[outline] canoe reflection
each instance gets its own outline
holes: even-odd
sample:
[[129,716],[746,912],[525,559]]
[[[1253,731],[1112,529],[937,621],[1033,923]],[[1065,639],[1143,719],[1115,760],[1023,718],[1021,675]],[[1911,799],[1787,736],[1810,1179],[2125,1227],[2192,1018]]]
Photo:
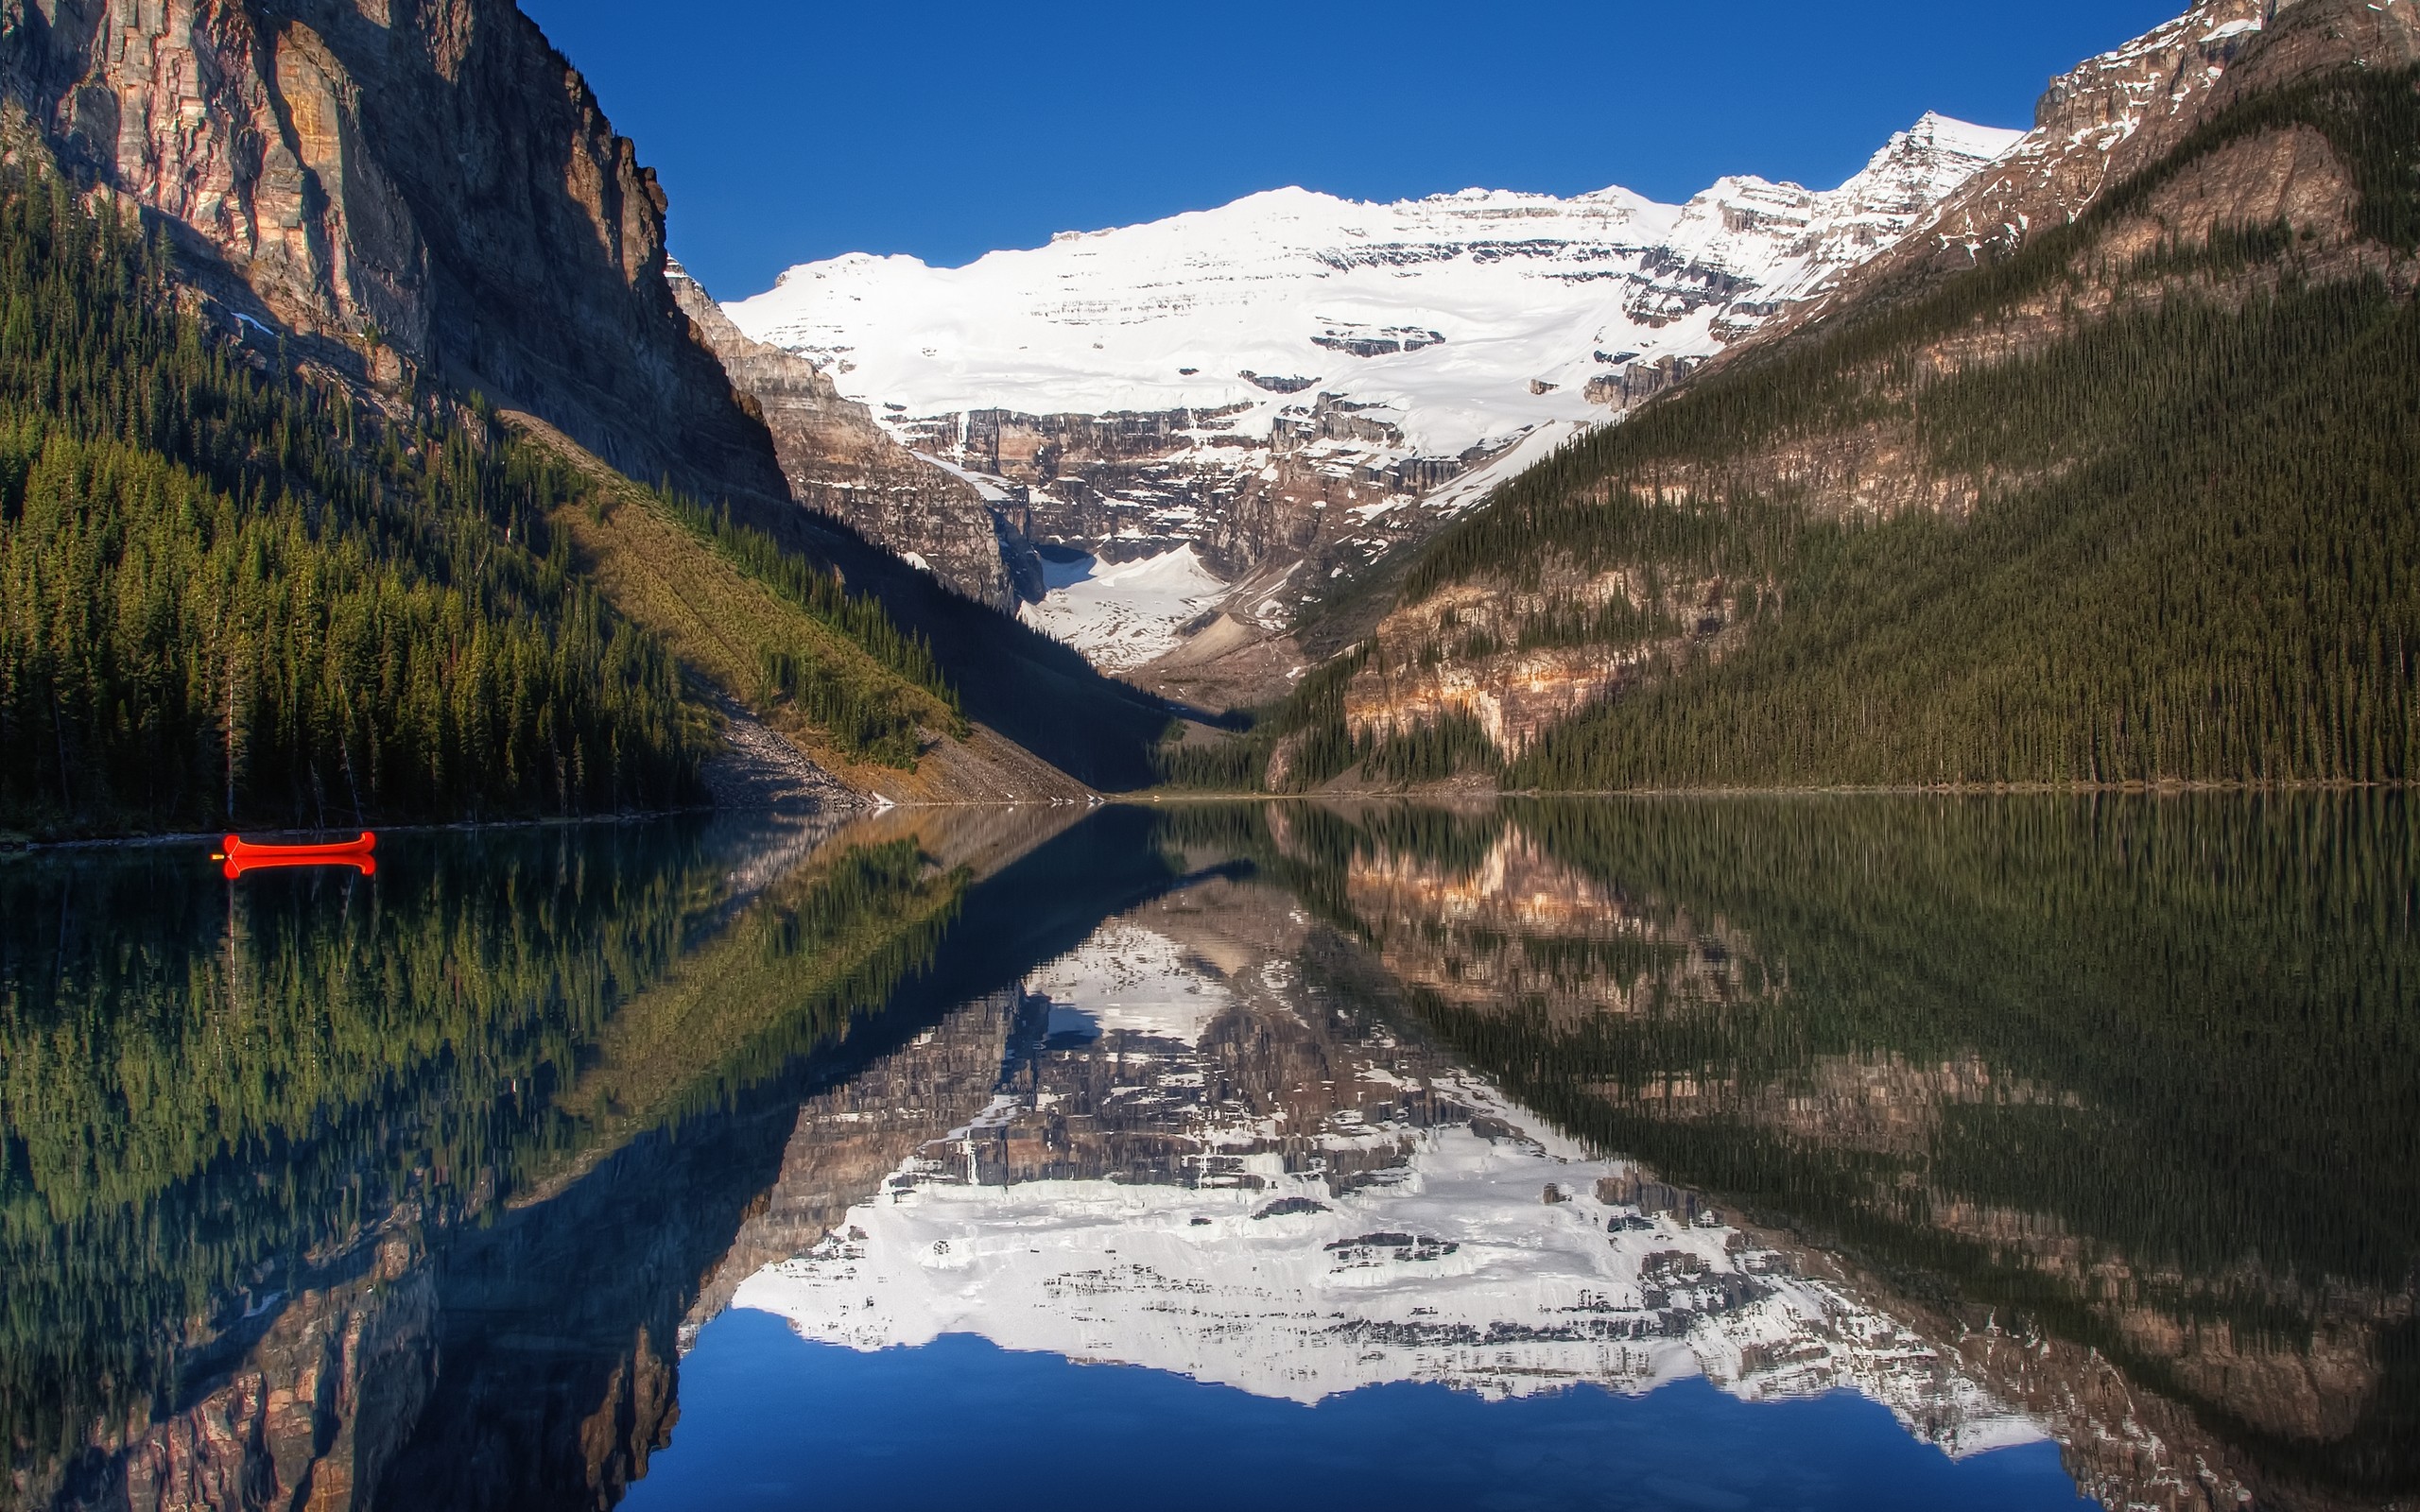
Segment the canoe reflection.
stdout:
[[364,877],[375,875],[376,834],[364,831],[354,840],[323,844],[251,842],[232,833],[223,838],[221,850],[211,858],[221,863],[224,876],[233,881],[251,871],[320,868],[349,868]]

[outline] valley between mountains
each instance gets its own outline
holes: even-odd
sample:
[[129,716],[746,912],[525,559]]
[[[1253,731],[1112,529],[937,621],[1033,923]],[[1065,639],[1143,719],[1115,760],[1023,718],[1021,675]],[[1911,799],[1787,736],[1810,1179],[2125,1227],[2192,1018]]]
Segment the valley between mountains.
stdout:
[[1571,198],[1487,190],[1374,205],[1292,189],[948,267],[860,255],[794,267],[769,292],[706,291],[668,253],[669,198],[563,57],[505,0],[221,0],[95,10],[12,0],[0,21],[7,244],[0,265],[0,825],[26,836],[631,812],[705,803],[1064,802],[1132,792],[2399,783],[2411,773],[2420,257],[2420,39],[2411,0],[2215,0],[2052,81],[2029,130],[1923,117],[1834,189],[1728,177],[1679,206],[1613,188]]
[[[2412,1512],[2420,1498],[2420,0],[2208,0],[2048,79],[2030,123],[1915,114],[1837,186],[1726,176],[1682,201],[1478,188],[1384,204],[1288,188],[975,258],[830,257],[751,291],[674,257],[682,208],[574,62],[513,0],[0,0],[0,1512],[654,1511],[739,1507],[1948,1507],[2013,1512]],[[753,20],[880,36],[866,77],[903,94],[899,8],[769,6]],[[628,0],[649,78],[675,40],[732,78],[729,41],[685,10]],[[1062,30],[1025,25],[1063,105],[1098,115]],[[1970,35],[2044,25],[2002,6]]]

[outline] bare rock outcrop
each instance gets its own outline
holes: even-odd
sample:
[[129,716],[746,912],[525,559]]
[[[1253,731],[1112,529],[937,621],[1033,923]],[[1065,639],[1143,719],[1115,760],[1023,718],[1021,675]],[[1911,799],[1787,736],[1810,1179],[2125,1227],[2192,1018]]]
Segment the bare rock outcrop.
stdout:
[[920,564],[970,597],[1011,612],[1021,599],[1041,596],[1040,567],[1032,548],[972,484],[905,449],[878,424],[866,405],[841,396],[830,376],[806,358],[745,336],[697,282],[675,264],[670,274],[673,294],[702,342],[717,355],[732,385],[755,407],[769,430],[791,495],[799,504],[842,520],[872,540]]
[[237,1364],[163,1416],[129,1426],[122,1438],[105,1431],[61,1486],[24,1480],[14,1488],[21,1504],[149,1512],[201,1508],[340,1509],[366,1506],[431,1395],[438,1370],[436,1291],[420,1241],[406,1221],[348,1257],[350,1273],[289,1297],[269,1296],[235,1332],[258,1329]]
[[[2051,81],[2037,108],[2035,127],[2017,147],[1954,195],[1898,246],[1844,279],[1834,292],[1766,328],[1738,351],[1757,351],[1827,313],[1965,269],[2083,215],[2107,192],[2170,154],[2203,123],[2249,97],[2336,68],[2388,69],[2420,63],[2420,16],[2406,0],[2384,7],[2360,0],[2202,0],[2185,15]],[[2234,224],[2259,224],[2278,215],[2256,174],[2248,178],[2240,204],[2215,204],[2212,219]]]
[[540,414],[633,477],[670,477],[698,492],[779,500],[785,493],[765,428],[749,416],[675,304],[666,275],[666,195],[629,140],[615,134],[584,80],[509,0],[0,0],[0,88],[71,176],[165,218],[198,282],[238,312],[284,325],[335,365],[388,386],[432,379]]

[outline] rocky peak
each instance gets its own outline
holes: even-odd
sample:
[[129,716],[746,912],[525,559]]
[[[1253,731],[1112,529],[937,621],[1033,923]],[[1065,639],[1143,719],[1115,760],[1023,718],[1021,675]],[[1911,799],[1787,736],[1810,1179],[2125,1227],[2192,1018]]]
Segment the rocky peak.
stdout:
[[2052,80],[2036,107],[2036,135],[2074,139],[2099,137],[2104,149],[2158,120],[2174,115],[2264,27],[2276,8],[2274,0],[2205,0],[2187,13]]
[[1726,178],[1684,206],[1652,276],[1634,286],[1626,305],[1643,324],[1683,319],[1710,303],[1718,306],[1711,328],[1717,343],[1656,357],[1705,357],[1726,341],[1745,335],[1783,309],[1809,299],[1907,234],[1942,200],[2014,148],[2024,134],[1927,113],[1912,129],[1894,134],[1861,171],[1834,190],[1821,192],[1753,177]]
[[1894,135],[1859,173],[1824,198],[1827,222],[1882,233],[1866,238],[1864,245],[1880,245],[1904,233],[1943,199],[2014,148],[2025,136],[2021,131],[1980,127],[1928,112],[1910,129]]
[[666,474],[701,492],[782,496],[769,438],[747,416],[674,303],[666,275],[666,195],[627,139],[615,134],[584,80],[509,0],[202,0],[100,5],[66,0],[0,0],[0,88],[70,175],[164,217],[184,248],[197,283],[234,310],[284,325],[332,364],[381,384],[424,375],[538,414],[627,472],[648,479]]
[[2103,193],[2165,156],[2213,112],[2249,94],[2331,67],[2401,67],[2420,60],[2413,0],[2204,0],[2184,15],[2052,80],[2037,107],[2035,127],[2011,151],[1950,196],[1916,234],[1841,283],[1840,299],[1802,310],[1801,319],[1912,273],[1949,273],[1972,266],[1987,249],[2014,247],[2035,228],[2064,224],[2088,209]]

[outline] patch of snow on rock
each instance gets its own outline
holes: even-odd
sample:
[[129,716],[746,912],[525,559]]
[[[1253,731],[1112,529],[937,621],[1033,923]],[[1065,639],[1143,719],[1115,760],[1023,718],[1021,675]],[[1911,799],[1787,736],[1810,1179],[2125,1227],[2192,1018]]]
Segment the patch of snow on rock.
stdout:
[[1052,1033],[1081,1026],[1094,1034],[1121,1031],[1193,1045],[1204,1028],[1232,1004],[1232,994],[1221,985],[1184,966],[1181,948],[1161,934],[1115,922],[1099,931],[1076,952],[1028,978],[1025,989],[1050,999]]
[[1191,545],[1123,564],[1087,557],[1070,564],[1045,559],[1046,597],[1039,603],[1023,606],[1020,616],[1029,625],[1071,645],[1105,671],[1117,672],[1139,666],[1175,647],[1180,628],[1220,602],[1229,587],[1203,565]]

